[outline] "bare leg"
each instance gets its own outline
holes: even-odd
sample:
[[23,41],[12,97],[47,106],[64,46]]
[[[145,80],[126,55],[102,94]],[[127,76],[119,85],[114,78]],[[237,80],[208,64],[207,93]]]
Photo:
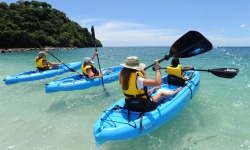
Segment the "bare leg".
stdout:
[[59,65],[57,63],[53,62],[52,63],[52,68],[59,68]]
[[160,88],[160,86],[156,86],[156,87],[151,88],[153,89],[148,90],[148,95],[151,95],[155,90]]
[[167,98],[172,96],[178,93],[182,88],[183,87],[179,87],[178,89],[170,93],[164,94],[166,93],[161,92],[156,95],[152,97],[152,100],[157,103],[163,99],[163,98]]

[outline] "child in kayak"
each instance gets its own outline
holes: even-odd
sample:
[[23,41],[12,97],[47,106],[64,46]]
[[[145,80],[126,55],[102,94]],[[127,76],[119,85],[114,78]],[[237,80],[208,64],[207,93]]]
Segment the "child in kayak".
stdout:
[[94,61],[95,56],[99,55],[98,54],[97,50],[92,57],[91,60],[89,57],[85,57],[83,60],[82,66],[81,67],[83,74],[87,77],[92,80],[98,78],[102,78],[104,73],[99,71],[92,65],[94,63],[93,59]]
[[172,60],[171,65],[170,65],[166,67],[166,71],[168,75],[168,83],[171,84],[179,86],[184,86],[188,80],[192,77],[193,73],[192,72],[189,76],[185,76],[186,71],[190,70],[194,70],[194,67],[193,66],[187,67],[182,67],[180,64],[180,62],[178,58],[174,57]]

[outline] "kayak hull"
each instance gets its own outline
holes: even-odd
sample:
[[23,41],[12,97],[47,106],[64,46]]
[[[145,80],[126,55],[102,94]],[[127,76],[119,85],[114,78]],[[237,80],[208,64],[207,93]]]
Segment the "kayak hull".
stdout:
[[[87,78],[82,74],[77,74],[79,75],[75,75],[59,79],[48,83],[45,88],[45,92],[48,93],[63,91],[64,91],[83,90],[91,87],[98,86],[102,85],[102,81],[101,78],[97,78],[93,80],[91,80]],[[120,71],[124,67],[120,66],[116,66],[116,67],[102,69],[106,71],[106,72],[103,77],[104,84],[107,84],[118,80]]]
[[[120,100],[113,105],[101,115],[94,125],[93,131],[97,144],[100,145],[107,141],[111,141],[122,140],[126,139],[133,138],[144,135],[153,131],[170,120],[178,114],[190,101],[196,92],[200,81],[200,75],[198,71],[194,71],[193,77],[186,86],[182,88],[182,90],[172,97],[165,99],[160,103],[156,109],[150,112],[146,112],[142,118],[142,127],[141,125],[142,130],[140,130],[140,116],[139,118],[140,113],[132,111],[130,113],[130,122],[128,122],[128,114],[126,109],[122,109],[125,103],[125,99],[124,98]],[[162,77],[163,83],[160,89],[167,90],[174,90],[178,88],[178,86],[171,85],[167,84],[167,76]],[[153,95],[157,94],[157,90]]]
[[[70,72],[70,69],[76,70],[80,68],[82,63],[81,61],[77,62],[70,63],[63,65],[64,64],[59,65],[59,68],[52,69],[50,70],[40,71],[36,70],[30,71],[15,75],[6,77],[4,80],[6,85],[12,84],[20,82],[32,81],[37,80],[48,78],[58,75],[60,75],[67,72]],[[64,66],[67,65],[68,67]]]

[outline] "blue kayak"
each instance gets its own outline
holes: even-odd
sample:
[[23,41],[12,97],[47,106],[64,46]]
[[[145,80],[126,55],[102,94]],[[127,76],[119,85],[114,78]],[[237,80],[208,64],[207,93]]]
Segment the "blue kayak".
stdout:
[[[122,140],[126,139],[133,138],[147,134],[153,131],[170,120],[180,112],[183,108],[183,107],[187,105],[197,91],[200,80],[200,75],[198,71],[192,71],[193,73],[192,77],[189,81],[186,86],[183,87],[181,91],[176,94],[176,95],[163,100],[161,102],[156,109],[150,112],[144,113],[143,117],[140,117],[140,112],[130,111],[130,122],[128,122],[128,109],[124,108],[125,100],[124,98],[120,100],[103,112],[99,119],[98,119],[94,125],[93,132],[96,141],[98,145],[100,145],[107,141],[111,141]],[[177,90],[178,86],[167,84],[167,75],[161,78],[163,83],[159,89],[155,91],[152,95],[157,94],[158,90],[172,91]],[[191,74],[191,71],[188,71],[187,74]]]
[[[30,81],[43,79],[52,77],[58,75],[60,75],[67,72],[70,72],[70,69],[76,70],[80,68],[82,63],[83,62],[79,61],[77,62],[69,63],[64,65],[64,64],[59,65],[59,68],[52,69],[50,70],[40,71],[36,70],[30,71],[15,75],[6,77],[4,80],[6,85],[10,84],[14,84],[14,83]],[[67,65],[68,67],[64,66]]]
[[[82,74],[78,74],[76,75],[75,75],[59,79],[48,83],[45,88],[45,92],[48,93],[62,91],[82,90],[85,89],[96,86],[98,86],[102,85],[102,83],[101,78],[97,78],[93,80],[91,80]],[[123,67],[121,66],[115,66],[117,67],[106,68],[102,70],[106,72],[103,77],[104,84],[110,83],[118,80],[120,71],[121,71]]]

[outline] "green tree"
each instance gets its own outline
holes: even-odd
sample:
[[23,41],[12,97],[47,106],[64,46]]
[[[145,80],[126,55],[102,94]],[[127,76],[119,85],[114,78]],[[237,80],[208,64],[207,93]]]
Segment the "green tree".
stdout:
[[[4,2],[0,3],[0,41],[0,48],[32,47],[45,46],[66,47],[70,46],[75,47],[94,47],[94,42],[88,29],[82,27],[78,24],[68,19],[65,13],[58,11],[60,10],[55,9],[49,4],[45,2],[41,2],[33,0],[29,1],[18,0],[16,3],[12,3],[8,5]],[[101,42],[97,38],[96,41],[97,46],[102,46]]]

